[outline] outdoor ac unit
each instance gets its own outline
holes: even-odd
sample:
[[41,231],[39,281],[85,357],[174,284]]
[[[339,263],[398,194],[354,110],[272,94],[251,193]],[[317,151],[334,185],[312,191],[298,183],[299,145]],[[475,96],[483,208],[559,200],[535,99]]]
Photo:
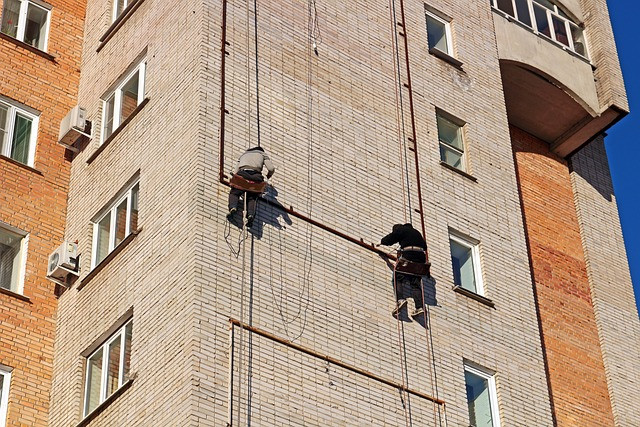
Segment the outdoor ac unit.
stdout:
[[58,143],[66,148],[76,152],[79,150],[73,146],[81,135],[91,137],[85,131],[87,123],[86,116],[86,110],[76,105],[61,122],[59,132]]
[[55,250],[49,257],[47,271],[47,278],[63,286],[68,286],[67,278],[71,274],[78,276],[78,249],[76,243],[65,241],[62,245]]

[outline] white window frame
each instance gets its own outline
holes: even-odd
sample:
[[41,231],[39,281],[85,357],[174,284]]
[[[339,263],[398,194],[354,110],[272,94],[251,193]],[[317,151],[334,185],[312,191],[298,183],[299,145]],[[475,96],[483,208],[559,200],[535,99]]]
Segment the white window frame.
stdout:
[[119,12],[121,13],[117,13],[117,6],[118,0],[113,0],[112,17],[112,23],[115,22],[118,17],[121,16],[124,11],[134,0],[124,0],[123,5],[122,11]]
[[105,139],[105,126],[107,122],[107,103],[113,95],[115,97],[113,113],[112,134],[120,127],[122,120],[121,114],[122,100],[122,90],[126,83],[137,73],[139,73],[138,82],[138,89],[137,106],[145,99],[145,86],[146,60],[144,59],[122,78],[118,80],[118,83],[115,88],[106,95],[102,97],[102,120],[100,144],[104,143]]
[[136,179],[123,193],[116,198],[114,203],[110,205],[107,209],[103,210],[99,216],[93,221],[92,251],[91,262],[91,269],[95,268],[99,262],[97,262],[98,236],[99,223],[109,214],[111,215],[109,234],[109,240],[107,256],[118,246],[115,243],[117,207],[125,200],[127,200],[127,214],[125,222],[125,234],[123,241],[135,230],[131,230],[132,196],[132,191],[134,187],[138,186],[138,198],[139,196],[139,179]]
[[[451,29],[451,20],[448,20],[430,10],[426,9],[425,12],[425,23],[427,26],[427,33],[428,31],[428,25],[426,22],[426,16],[427,16],[445,25],[445,36],[447,44],[447,52],[444,52],[434,46],[433,49],[436,49],[454,58],[453,45],[453,41]],[[429,43],[428,39],[426,43]]]
[[26,269],[27,256],[28,250],[29,234],[28,234],[21,230],[11,226],[3,222],[0,222],[0,228],[15,234],[21,235],[22,237],[20,245],[20,254],[19,269],[17,273],[18,277],[15,290],[8,289],[10,291],[22,295],[24,290],[24,285]]
[[83,399],[83,418],[92,413],[87,411],[88,407],[87,395],[90,382],[88,376],[90,367],[88,362],[100,349],[103,353],[102,360],[100,386],[100,395],[99,402],[96,408],[106,400],[109,396],[106,395],[107,391],[107,386],[108,366],[109,362],[108,351],[110,344],[119,339],[120,343],[119,369],[118,378],[118,387],[112,394],[122,387],[124,383],[124,371],[126,328],[129,324],[132,324],[133,318],[128,320],[112,335],[86,358],[85,374],[84,375],[85,381]]
[[474,276],[476,287],[475,291],[463,287],[461,283],[459,286],[478,295],[485,296],[485,291],[482,276],[482,270],[480,262],[480,255],[479,246],[480,242],[474,239],[471,239],[453,230],[449,230],[449,239],[467,248],[471,249],[471,254],[473,265]]
[[[512,17],[538,35],[552,41],[564,49],[568,50],[582,58],[589,60],[586,37],[581,27],[566,16],[558,6],[552,0],[553,10],[533,0],[527,0],[528,7],[531,23],[531,25],[521,21],[518,15],[518,11],[516,5],[515,0],[510,0],[512,4],[512,8],[514,12],[512,15],[498,8],[497,0],[491,0],[491,4],[493,8],[501,13]],[[537,21],[534,10],[534,2],[539,8],[544,9],[549,27],[551,37],[538,31]],[[561,20],[564,24],[569,45],[568,46],[558,40],[552,18],[554,17]],[[572,27],[580,29],[582,37],[584,41],[584,54],[579,53],[576,49],[573,37]]]
[[7,129],[5,131],[5,141],[0,141],[0,154],[6,157],[11,158],[10,148],[14,130],[15,122],[15,117],[19,114],[24,116],[32,121],[30,138],[29,143],[29,152],[26,165],[32,167],[34,164],[35,153],[39,124],[39,115],[29,111],[18,104],[4,97],[0,96],[0,105],[8,107],[7,117],[8,123]]
[[[459,153],[461,153],[461,169],[447,163],[440,157],[440,160],[451,167],[466,173],[469,168],[467,162],[467,145],[465,131],[466,123],[463,121],[453,116],[438,108],[436,108],[436,131],[437,131],[439,147],[444,144],[447,148]],[[445,142],[440,139],[440,132],[438,126],[438,118],[441,118],[453,124],[459,128],[459,133],[462,144],[463,150],[461,150]]]
[[31,4],[47,12],[45,35],[42,49],[35,47],[34,48],[42,51],[47,52],[51,20],[51,6],[41,1],[33,0],[17,0],[21,3],[20,6],[16,39],[24,43],[24,39],[26,24],[28,5]]
[[0,426],[3,427],[6,425],[6,422],[8,410],[8,400],[10,388],[11,378],[11,374],[12,370],[4,365],[0,365],[0,374],[3,378],[3,384],[2,395],[0,399]]
[[[475,364],[471,364],[470,362],[464,362],[464,370],[487,380],[487,384],[489,391],[489,395],[493,425],[492,427],[501,427],[499,410],[495,377],[495,372],[490,371]],[[466,385],[466,379],[465,381],[465,387]]]

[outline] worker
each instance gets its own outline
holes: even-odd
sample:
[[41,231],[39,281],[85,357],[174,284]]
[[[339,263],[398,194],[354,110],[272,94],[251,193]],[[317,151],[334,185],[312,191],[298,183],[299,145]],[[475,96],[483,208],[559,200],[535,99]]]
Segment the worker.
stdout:
[[[421,233],[417,230],[409,223],[405,224],[395,224],[392,229],[392,232],[381,239],[380,245],[389,246],[398,243],[400,246],[398,253],[399,260],[405,260],[416,263],[426,264],[426,243]],[[397,317],[401,309],[407,304],[406,295],[411,293],[415,309],[410,313],[411,318],[424,314],[424,305],[422,293],[422,277],[418,275],[408,274],[399,271],[395,271],[395,277],[394,284],[396,296],[396,304],[392,314]],[[405,288],[410,287],[409,293]]]
[[[263,167],[267,167],[267,180],[275,173],[275,168],[271,160],[265,151],[260,147],[254,147],[245,151],[238,160],[236,167],[232,173],[234,175],[238,175],[246,180],[254,182],[264,182],[264,178],[262,174]],[[260,193],[243,190],[242,189],[232,188],[229,195],[228,202],[229,213],[227,214],[227,218],[230,222],[238,209],[239,198],[244,193],[246,198],[247,212],[246,211],[247,227],[250,228],[253,224],[256,212],[257,199]]]

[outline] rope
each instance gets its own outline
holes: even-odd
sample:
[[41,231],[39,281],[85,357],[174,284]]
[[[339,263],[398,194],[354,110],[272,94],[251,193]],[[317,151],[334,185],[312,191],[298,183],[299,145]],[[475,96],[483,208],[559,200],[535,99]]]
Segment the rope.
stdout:
[[[398,313],[395,316],[397,320],[398,342],[398,347],[400,359],[402,382],[402,389],[400,392],[400,396],[405,416],[405,421],[406,427],[409,427],[410,423],[408,409],[408,400],[409,396],[408,393],[404,394],[407,388],[406,383],[407,378],[405,369],[406,359],[406,353],[402,354],[405,348],[404,343],[404,336],[403,331],[401,332],[402,325],[400,319],[400,313],[398,309]],[[398,299],[397,300],[398,293],[395,266],[394,264],[393,273],[394,300],[396,301],[396,307],[397,309]]]
[[394,81],[397,83],[394,85],[395,95],[396,121],[398,136],[402,141],[399,153],[401,167],[405,175],[402,180],[403,200],[406,194],[407,200],[407,204],[403,203],[404,215],[405,222],[407,222],[407,209],[408,211],[409,223],[412,223],[411,194],[409,190],[410,184],[407,147],[406,126],[403,106],[404,102],[402,91],[402,85],[400,79],[401,73],[400,66],[398,37],[396,27],[397,23],[396,8],[395,0],[389,0],[389,10],[391,23],[392,43],[394,47],[393,63],[394,65]]
[[255,69],[256,111],[257,137],[257,144],[259,148],[261,146],[260,109],[259,76],[258,46],[258,27],[257,12],[258,14],[257,5],[257,0],[254,0],[254,35]]
[[[400,58],[398,36],[396,27],[397,25],[396,4],[396,0],[389,0],[390,18],[392,22],[392,41],[394,48],[394,53],[393,57],[395,86],[396,106],[396,116],[397,126],[401,128],[401,132],[402,144],[400,151],[400,162],[403,174],[403,194],[406,194],[407,204],[403,206],[404,210],[405,222],[407,217],[407,209],[409,214],[409,223],[412,223],[412,209],[408,160],[406,129],[404,110],[404,102],[400,78],[401,74],[400,67]],[[429,372],[432,394],[439,398],[438,393],[437,378],[434,382],[435,361],[435,357],[433,349],[433,339],[430,324],[430,316],[428,319],[425,301],[423,280],[419,286],[421,286],[423,315],[428,353],[431,360],[429,362]],[[439,421],[442,426],[442,418],[437,416],[437,406],[434,402],[433,406],[434,418],[434,425]],[[395,285],[395,265],[394,267],[394,287]],[[403,29],[406,35],[406,29]]]
[[231,226],[229,221],[225,221],[224,234],[224,239],[235,258],[238,259],[239,255],[240,255],[242,242],[244,241],[244,236],[240,233],[238,240],[238,248],[236,251],[235,247],[230,240]]
[[[243,232],[242,254],[242,273],[241,277],[240,308],[240,320],[244,323],[244,305],[245,283],[246,261],[245,263],[246,247],[247,219],[247,195],[245,191],[244,200],[243,225],[242,234]],[[238,371],[238,425],[240,425],[241,415],[242,372],[244,353],[244,332],[241,327],[240,336],[240,342]]]
[[[435,373],[435,355],[433,349],[433,339],[431,330],[430,315],[430,310],[425,301],[424,286],[422,278],[421,281],[421,285],[423,313],[423,319],[425,327],[426,340],[427,344],[427,350],[431,360],[428,362],[432,396],[434,395],[438,399],[437,377],[434,381]],[[441,411],[434,402],[433,406],[434,416],[434,424],[438,419],[441,427],[442,425],[442,418],[435,413]],[[429,316],[427,316],[427,312],[429,309]]]

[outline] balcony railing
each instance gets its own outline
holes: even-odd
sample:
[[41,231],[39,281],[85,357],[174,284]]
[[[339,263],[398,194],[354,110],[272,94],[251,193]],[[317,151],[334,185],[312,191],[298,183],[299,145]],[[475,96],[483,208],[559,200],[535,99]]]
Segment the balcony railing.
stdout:
[[567,15],[553,3],[547,0],[490,0],[492,7],[514,18],[519,22],[530,28],[535,33],[547,38],[560,45],[565,49],[569,50],[588,60],[588,56],[583,31],[578,25],[571,21]]

